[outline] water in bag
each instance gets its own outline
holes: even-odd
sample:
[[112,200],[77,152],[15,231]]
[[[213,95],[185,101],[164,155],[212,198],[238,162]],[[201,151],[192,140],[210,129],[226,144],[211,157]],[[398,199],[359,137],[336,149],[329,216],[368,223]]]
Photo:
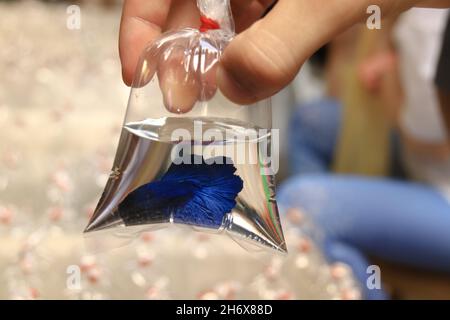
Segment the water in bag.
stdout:
[[[162,38],[145,51],[138,67],[138,75],[133,86],[127,113],[113,167],[103,194],[85,232],[104,230],[125,230],[130,227],[142,227],[142,230],[163,227],[171,224],[188,225],[199,231],[213,231],[226,233],[239,242],[243,240],[282,252],[287,252],[275,199],[275,188],[273,163],[272,134],[270,127],[270,103],[266,103],[258,110],[258,106],[238,106],[230,102],[215,88],[212,92],[205,79],[212,78],[209,74],[219,59],[225,43],[231,38],[219,30],[203,32],[193,29],[185,29]],[[199,92],[209,92],[207,98],[200,95],[190,107],[183,110],[171,108],[168,103],[177,99],[167,98],[167,83],[161,84],[164,64],[180,46],[183,53],[181,60],[181,84],[186,88],[194,82],[198,81]],[[219,12],[229,12],[228,0],[198,0],[204,5],[225,5],[225,9]],[[192,61],[202,64],[202,68],[191,68]],[[220,19],[222,24],[232,25],[229,18],[227,23]],[[180,76],[180,68],[176,74]]]

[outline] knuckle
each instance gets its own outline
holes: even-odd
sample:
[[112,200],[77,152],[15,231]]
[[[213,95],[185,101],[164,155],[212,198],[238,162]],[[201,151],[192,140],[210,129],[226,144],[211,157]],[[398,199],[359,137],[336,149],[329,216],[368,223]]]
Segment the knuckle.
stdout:
[[250,83],[250,85],[261,84],[269,88],[278,88],[287,84],[296,75],[296,63],[290,49],[284,42],[275,35],[262,28],[255,28],[246,39],[245,50],[240,50],[243,63],[242,67],[249,76],[246,77],[257,83]]

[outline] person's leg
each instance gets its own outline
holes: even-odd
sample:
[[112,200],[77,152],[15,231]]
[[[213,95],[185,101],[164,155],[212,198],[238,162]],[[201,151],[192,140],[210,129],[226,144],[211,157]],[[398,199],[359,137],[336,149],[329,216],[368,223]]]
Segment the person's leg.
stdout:
[[341,106],[339,102],[331,98],[329,99],[323,99],[310,103],[298,106],[293,113],[289,126],[289,136],[288,141],[290,170],[292,174],[323,173],[328,171],[332,161],[341,120]]
[[294,178],[289,180],[281,186],[278,195],[278,202],[284,207],[299,207],[324,231],[327,239],[338,241],[362,250],[364,252],[397,262],[438,270],[450,272],[450,205],[438,192],[431,188],[423,185],[389,180],[365,178],[349,176],[313,175]]

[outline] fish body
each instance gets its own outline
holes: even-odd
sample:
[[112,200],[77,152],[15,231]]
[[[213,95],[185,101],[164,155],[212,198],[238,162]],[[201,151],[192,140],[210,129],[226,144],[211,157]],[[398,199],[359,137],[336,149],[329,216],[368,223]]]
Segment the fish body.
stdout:
[[134,225],[172,221],[178,223],[217,229],[221,226],[224,218],[236,205],[236,198],[243,187],[243,180],[235,174],[236,169],[228,157],[219,157],[205,161],[202,156],[192,155],[190,164],[172,164],[162,178],[146,184],[131,192],[118,207],[118,211],[126,225]]

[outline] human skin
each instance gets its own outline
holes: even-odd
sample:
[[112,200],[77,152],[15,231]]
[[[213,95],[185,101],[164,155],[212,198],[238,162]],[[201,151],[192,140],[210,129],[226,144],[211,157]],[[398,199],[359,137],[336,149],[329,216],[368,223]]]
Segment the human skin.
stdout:
[[[235,20],[238,34],[228,46],[223,55],[216,76],[217,85],[224,95],[234,102],[241,104],[250,104],[273,95],[291,82],[305,61],[320,47],[351,26],[367,19],[366,9],[371,5],[379,5],[383,18],[395,15],[414,6],[427,7],[450,7],[450,0],[325,0],[280,0],[266,16],[260,18],[274,0],[231,0]],[[183,26],[198,27],[199,18],[195,0],[124,0],[120,32],[119,47],[124,83],[131,85],[139,56],[146,45],[157,38],[162,32]],[[184,97],[180,96],[178,100],[182,101]],[[174,81],[171,77],[168,81]]]

